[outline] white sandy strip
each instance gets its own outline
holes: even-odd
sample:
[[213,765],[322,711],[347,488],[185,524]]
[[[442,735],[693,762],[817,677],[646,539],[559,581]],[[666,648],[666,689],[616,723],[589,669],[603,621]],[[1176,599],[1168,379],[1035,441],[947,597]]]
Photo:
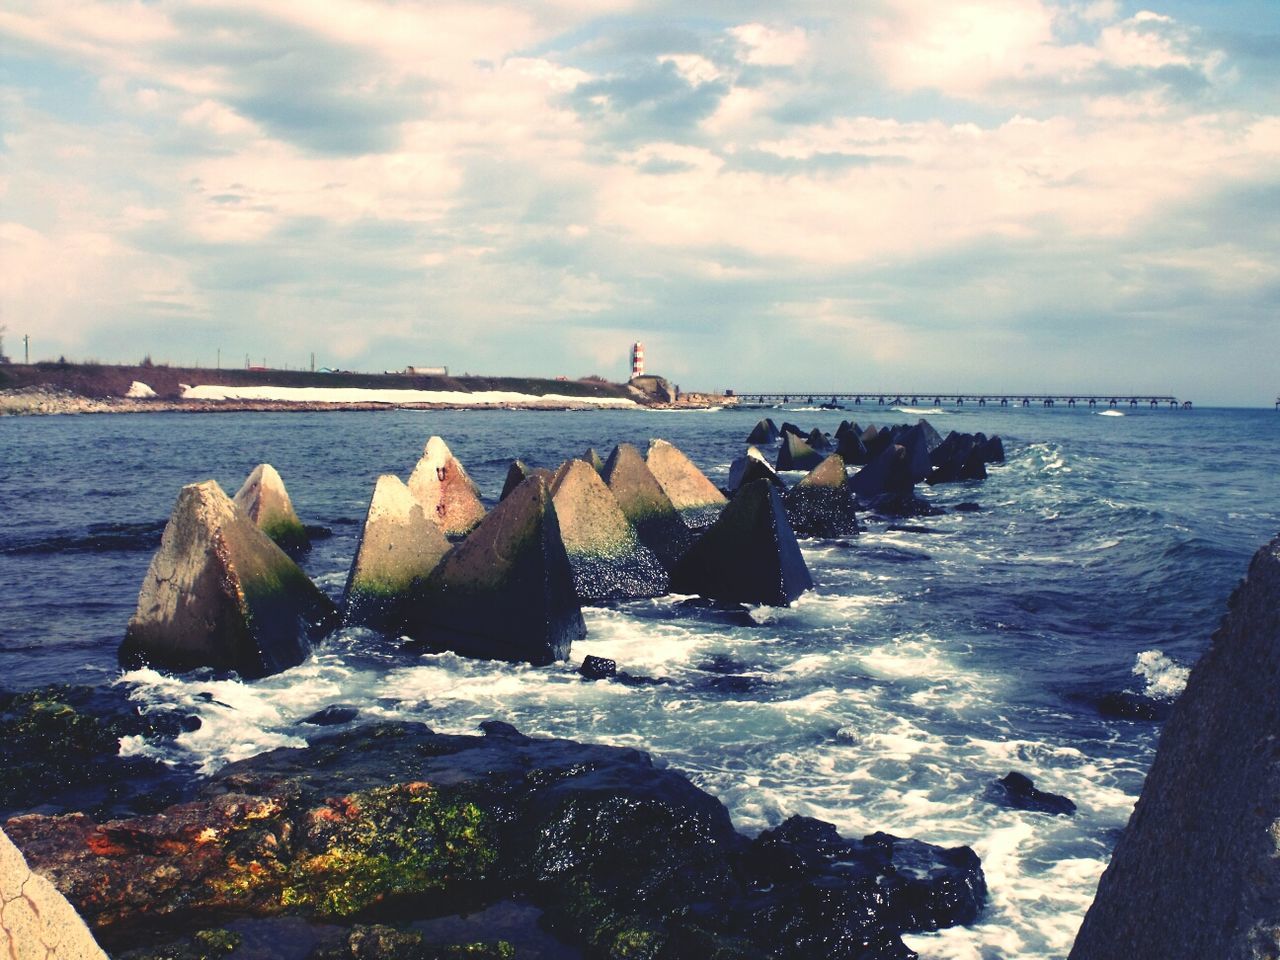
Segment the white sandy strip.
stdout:
[[302,388],[277,386],[244,387],[199,385],[185,388],[182,394],[183,399],[202,400],[238,400],[336,403],[362,403],[369,402],[393,404],[428,403],[472,406],[551,405],[585,405],[623,407],[636,407],[635,401],[623,398],[566,396],[554,394],[539,396],[503,391],[483,391],[473,392],[394,389]]

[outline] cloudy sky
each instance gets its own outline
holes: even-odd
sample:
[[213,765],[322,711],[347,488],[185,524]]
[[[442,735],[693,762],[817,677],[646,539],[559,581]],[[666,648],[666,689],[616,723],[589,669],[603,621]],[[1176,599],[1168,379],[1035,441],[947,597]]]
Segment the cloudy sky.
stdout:
[[692,389],[1122,390],[1171,392],[1203,403],[1270,404],[1280,390],[1280,8],[1274,0],[1152,0],[1150,7],[1116,0],[861,0],[857,3],[575,0],[515,4],[347,0],[0,1],[0,318],[10,356],[29,333],[34,356],[182,362],[304,366],[313,350],[320,364],[367,370],[445,363],[455,372],[625,377],[629,342],[643,339],[651,368]]

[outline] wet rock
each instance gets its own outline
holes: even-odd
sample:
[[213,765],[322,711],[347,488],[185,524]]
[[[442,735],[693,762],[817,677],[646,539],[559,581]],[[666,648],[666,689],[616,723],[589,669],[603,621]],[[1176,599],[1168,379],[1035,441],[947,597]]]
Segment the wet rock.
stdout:
[[687,549],[692,539],[691,532],[636,448],[630,444],[621,444],[614,448],[601,475],[627,518],[635,528],[640,541],[656,555],[666,569],[670,572]]
[[1005,453],[1002,441],[999,436],[992,436],[979,446],[979,453],[985,463],[1003,463],[1005,460]]
[[427,516],[420,503],[405,484],[393,475],[382,475],[377,481],[348,578],[344,596],[343,622],[352,625],[366,625],[389,632],[399,631],[403,624],[406,604],[410,602],[414,591],[437,567],[451,546],[438,524]]
[[1071,953],[1072,960],[1231,958],[1258,960],[1275,955],[1280,937],[1280,842],[1275,825],[1280,821],[1280,702],[1275,695],[1280,683],[1280,541],[1278,537],[1255,553],[1246,576],[1229,599],[1227,613],[1191,674],[1163,729],[1154,760],[1134,811],[1105,871]]
[[843,459],[837,454],[832,454],[798,483],[784,494],[783,500],[789,521],[796,536],[831,538],[855,535],[859,528],[855,513],[856,499],[849,484]]
[[830,450],[832,446],[831,442],[831,438],[815,427],[805,438],[806,442],[811,448],[820,452],[824,452]]
[[894,432],[894,443],[905,448],[905,468],[912,484],[923,481],[930,475],[932,468],[928,435],[919,424]]
[[891,445],[855,474],[851,481],[851,486],[861,502],[868,504],[886,495],[910,494],[914,486],[909,458],[906,448],[896,445]]
[[988,791],[987,798],[990,802],[1016,809],[1028,810],[1056,815],[1073,815],[1077,809],[1075,803],[1066,797],[1043,791],[1035,787],[1033,781],[1025,775],[1015,771],[992,783]]
[[532,476],[500,503],[465,540],[454,548],[415,593],[405,613],[405,633],[414,638],[429,641],[466,656],[528,662],[539,665],[568,658],[571,642],[584,638],[586,631],[574,587],[573,571],[561,537],[557,515],[545,480]]
[[873,498],[866,505],[877,517],[890,519],[897,518],[936,516],[944,514],[945,510],[920,497],[912,490],[900,492],[888,493]]
[[786,516],[781,498],[767,480],[760,479],[742,488],[717,520],[687,553],[672,576],[672,591],[728,601],[786,606],[814,585]]
[[940,434],[926,419],[922,418],[918,421],[917,425],[925,437],[928,450],[930,453],[943,443],[943,438]]
[[67,901],[45,877],[31,871],[21,853],[4,833],[0,830],[0,950],[15,960],[26,958],[60,960],[107,960],[106,955],[98,945],[84,922]]
[[896,936],[897,931],[929,931],[975,920],[985,903],[986,885],[978,857],[967,847],[947,849],[882,833],[871,834],[860,841],[842,838],[831,824],[805,817],[792,817],[777,828],[760,833],[745,855],[758,885],[746,908],[740,908],[734,919],[751,940],[779,959],[818,956],[897,958],[913,957]]
[[780,429],[780,434],[784,439],[788,434],[802,440],[807,436],[805,432],[796,425],[789,422],[784,422]]
[[747,444],[771,444],[777,441],[780,435],[779,430],[771,418],[766,418],[759,421],[753,429],[746,440]]
[[617,675],[617,665],[615,660],[596,656],[588,655],[584,660],[578,671],[585,679],[595,680],[606,679]]
[[596,471],[584,460],[571,460],[557,471],[551,490],[561,537],[572,570],[574,589],[581,602],[660,596],[667,592],[668,574],[659,559],[643,544],[612,493]]
[[688,527],[694,530],[702,529],[712,524],[727,502],[726,498],[702,472],[678,448],[664,440],[656,439],[651,441],[646,458],[646,464]]
[[358,708],[349,704],[332,704],[306,717],[301,722],[307,724],[319,726],[333,726],[348,723],[356,719],[360,712]]
[[553,472],[546,468],[537,468],[529,466],[519,459],[515,459],[509,468],[499,500],[505,500],[510,493],[531,476],[540,476],[549,484],[553,477]]
[[304,660],[313,640],[336,623],[336,608],[284,552],[241,511],[237,509],[213,480],[183,487],[143,583],[136,610],[119,651],[121,662],[127,666],[145,664],[180,671],[203,667],[236,671],[246,677],[259,677],[279,672]]
[[930,454],[934,469],[926,480],[931,485],[953,482],[985,479],[987,475],[981,449],[973,435],[953,432]]
[[437,523],[446,536],[453,537],[464,536],[476,527],[485,516],[485,509],[480,499],[478,489],[461,464],[452,454],[444,440],[432,435],[425,447],[423,455],[413,470],[408,483],[409,489],[422,506],[426,515]]
[[1157,699],[1130,691],[1117,691],[1102,695],[1097,701],[1096,705],[1100,715],[1122,719],[1153,721],[1165,721],[1171,712],[1174,701]]
[[953,509],[958,512],[980,512],[982,509],[981,505],[975,502],[963,502],[954,505]]
[[241,510],[280,547],[288,552],[298,552],[310,545],[306,529],[296,514],[281,477],[271,464],[259,464],[250,474],[233,498],[235,505]]
[[745,454],[732,462],[729,473],[726,490],[731,497],[736,495],[738,490],[758,479],[766,479],[779,490],[785,489],[785,485],[772,466],[755,446],[749,446]]
[[0,691],[0,818],[39,807],[44,810],[92,810],[112,815],[126,815],[153,809],[175,800],[180,774],[158,761],[142,756],[119,756],[122,737],[143,737],[151,741],[171,738],[199,723],[197,718],[175,711],[152,710],[143,715],[121,684],[101,688],[58,685],[15,693]]
[[858,466],[866,464],[869,460],[869,454],[860,436],[856,430],[850,429],[837,438],[836,451],[847,465]]
[[[198,928],[205,918],[294,916],[344,924],[379,912],[463,914],[522,895],[545,911],[544,924],[594,957],[814,958],[909,957],[897,934],[971,920],[981,902],[981,871],[971,851],[951,851],[881,835],[850,842],[819,821],[792,821],[752,842],[735,833],[723,806],[673,771],[655,768],[646,755],[634,750],[528,738],[505,723],[486,723],[484,737],[436,735],[420,724],[387,723],[312,738],[309,749],[281,749],[225,767],[209,781],[196,801],[170,808],[161,816],[99,824],[85,817],[24,817],[10,822],[11,836],[35,869],[50,877],[107,944],[166,942],[174,929]],[[365,934],[395,945],[399,936],[367,927]],[[878,953],[854,952],[860,944],[875,944]]]
[[822,454],[809,445],[803,438],[788,433],[783,436],[776,463],[777,470],[811,470],[823,460]]

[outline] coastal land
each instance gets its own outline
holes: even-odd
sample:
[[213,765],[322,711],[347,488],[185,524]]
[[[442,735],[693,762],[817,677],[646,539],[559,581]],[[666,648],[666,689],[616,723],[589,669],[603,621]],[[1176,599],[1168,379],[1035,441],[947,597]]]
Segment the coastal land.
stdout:
[[608,407],[706,407],[726,402],[721,396],[697,393],[680,393],[661,377],[642,377],[623,385],[592,376],[575,380],[526,377],[463,376],[282,370],[185,368],[162,365],[115,365],[88,363],[46,362],[0,365],[0,414],[134,413],[424,409],[578,409]]

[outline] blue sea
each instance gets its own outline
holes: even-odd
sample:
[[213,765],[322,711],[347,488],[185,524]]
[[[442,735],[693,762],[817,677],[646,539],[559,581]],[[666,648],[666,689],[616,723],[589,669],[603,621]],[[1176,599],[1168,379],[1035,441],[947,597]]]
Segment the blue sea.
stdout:
[[[1171,698],[1203,650],[1253,552],[1280,530],[1280,414],[1269,410],[1126,410],[1121,417],[1059,408],[806,409],[781,410],[532,412],[498,411],[106,415],[0,418],[0,685],[16,690],[56,682],[122,684],[142,705],[177,703],[204,722],[167,747],[163,759],[204,773],[262,750],[305,743],[301,719],[330,703],[354,703],[366,718],[414,718],[442,732],[472,732],[481,719],[505,719],[527,733],[641,747],[723,800],[739,828],[752,833],[798,813],[830,820],[849,836],[881,830],[947,845],[970,844],[981,856],[991,892],[978,925],[907,938],[922,957],[979,960],[1064,957],[1153,756],[1158,724],[1102,716],[1097,698],[1120,690]],[[789,608],[716,609],[671,596],[584,610],[590,636],[573,648],[573,662],[542,668],[398,653],[394,640],[361,630],[341,631],[294,670],[255,683],[119,671],[114,657],[161,528],[182,484],[213,478],[232,494],[255,464],[269,461],[281,472],[304,522],[332,529],[303,564],[335,599],[342,589],[374,482],[381,472],[407,477],[429,436],[442,435],[492,503],[512,457],[550,467],[593,446],[605,456],[616,442],[668,438],[720,483],[756,420],[765,415],[832,432],[843,417],[880,425],[927,419],[940,431],[999,433],[1009,457],[986,481],[919,490],[947,513],[895,525],[869,520],[859,537],[801,543],[817,587]],[[1074,818],[1011,810],[988,801],[987,785],[1012,769],[1079,804]],[[610,657],[629,673],[670,679],[666,684],[639,687],[581,680],[574,669],[587,653]],[[155,752],[156,745],[128,739],[125,752]],[[979,504],[977,513],[950,510],[961,501]]]

